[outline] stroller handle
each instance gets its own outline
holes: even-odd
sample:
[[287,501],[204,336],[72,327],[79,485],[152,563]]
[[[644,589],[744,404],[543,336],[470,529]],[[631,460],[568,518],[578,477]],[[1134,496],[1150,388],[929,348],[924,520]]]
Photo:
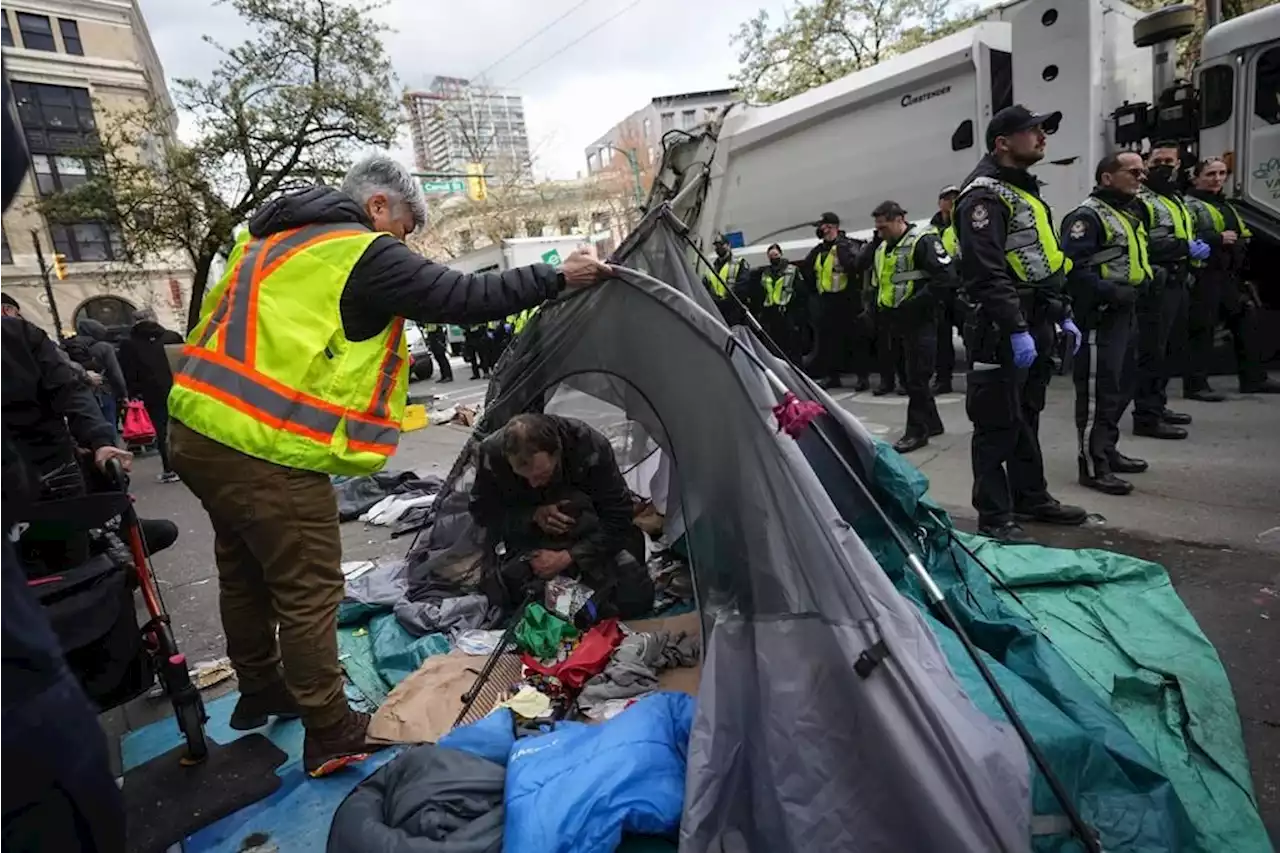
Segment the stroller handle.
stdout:
[[117,486],[123,491],[127,490],[128,482],[128,477],[119,459],[111,458],[105,462],[104,470],[107,477],[113,485]]

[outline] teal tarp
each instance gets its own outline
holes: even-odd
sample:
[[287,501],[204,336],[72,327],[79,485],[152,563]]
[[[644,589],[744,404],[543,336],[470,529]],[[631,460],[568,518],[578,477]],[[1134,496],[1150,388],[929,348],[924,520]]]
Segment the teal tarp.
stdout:
[[338,629],[340,661],[349,680],[373,707],[380,706],[392,688],[414,671],[430,656],[449,653],[451,646],[448,638],[441,634],[430,634],[417,638],[402,627],[391,612],[382,612],[369,618],[363,623],[347,624]]
[[[951,538],[951,524],[945,513],[924,497],[928,480],[885,444],[878,443],[872,484],[896,523],[915,534],[925,562],[1054,769],[1109,853],[1164,853],[1168,851],[1262,853],[1271,849],[1256,809],[1235,703],[1221,663],[1159,566],[1115,553],[1001,545],[975,537],[961,538],[1034,612],[1045,634],[1008,595],[998,595],[984,570]],[[854,526],[898,587],[932,619],[915,578],[906,573],[903,557],[877,519],[867,515]],[[956,637],[935,620],[931,623],[957,676],[982,710],[996,718],[1004,716]],[[1042,775],[1034,774],[1033,813],[1046,816],[1062,813]],[[1036,851],[1078,850],[1079,845],[1062,834],[1036,836]]]

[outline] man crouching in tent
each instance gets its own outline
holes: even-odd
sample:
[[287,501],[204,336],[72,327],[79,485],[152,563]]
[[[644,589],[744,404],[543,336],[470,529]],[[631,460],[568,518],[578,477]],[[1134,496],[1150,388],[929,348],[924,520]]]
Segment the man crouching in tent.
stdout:
[[497,550],[501,564],[486,577],[485,590],[493,604],[511,612],[530,590],[559,575],[575,578],[593,590],[598,617],[634,618],[651,612],[655,590],[643,563],[643,538],[633,523],[633,506],[629,490],[616,463],[610,442],[604,435],[579,420],[547,414],[519,414],[482,442],[469,510],[476,521],[487,530],[489,544]]

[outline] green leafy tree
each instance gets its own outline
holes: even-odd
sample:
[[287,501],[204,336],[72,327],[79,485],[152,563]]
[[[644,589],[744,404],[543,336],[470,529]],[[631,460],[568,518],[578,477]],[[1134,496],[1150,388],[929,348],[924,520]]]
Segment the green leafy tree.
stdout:
[[959,30],[971,22],[976,13],[972,5],[958,9],[948,0],[820,0],[798,3],[775,27],[764,9],[741,25],[732,40],[739,48],[740,69],[733,79],[751,101],[773,103],[839,78]]
[[[195,271],[187,325],[195,325],[212,262],[231,245],[235,231],[259,206],[282,191],[332,179],[342,173],[357,147],[390,145],[400,119],[390,63],[381,40],[384,29],[370,14],[375,7],[328,0],[225,0],[239,14],[247,40],[233,47],[215,43],[223,57],[206,80],[177,79],[171,87],[177,116],[157,104],[103,120],[92,156],[101,166],[84,186],[42,200],[41,209],[53,223],[105,217],[119,228],[132,262],[183,252]],[[178,114],[190,121],[194,140],[185,144],[175,140]]]

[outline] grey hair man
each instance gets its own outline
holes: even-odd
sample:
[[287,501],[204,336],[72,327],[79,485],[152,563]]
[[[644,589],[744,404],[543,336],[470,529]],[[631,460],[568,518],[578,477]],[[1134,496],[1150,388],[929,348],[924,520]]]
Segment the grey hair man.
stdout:
[[271,716],[302,715],[305,730],[303,765],[313,775],[322,775],[366,754],[367,715],[350,709],[345,698],[335,634],[338,606],[343,597],[342,544],[330,474],[362,475],[379,470],[395,450],[409,381],[403,322],[467,324],[496,320],[539,305],[564,289],[593,285],[608,274],[608,267],[577,251],[558,268],[540,263],[499,273],[467,274],[433,262],[405,245],[404,237],[426,223],[426,205],[411,173],[387,155],[371,155],[354,164],[339,189],[320,186],[285,195],[266,204],[251,218],[185,347],[185,358],[169,395],[171,465],[211,516],[220,587],[220,609],[229,655],[242,691],[229,723],[236,729],[256,729]]

